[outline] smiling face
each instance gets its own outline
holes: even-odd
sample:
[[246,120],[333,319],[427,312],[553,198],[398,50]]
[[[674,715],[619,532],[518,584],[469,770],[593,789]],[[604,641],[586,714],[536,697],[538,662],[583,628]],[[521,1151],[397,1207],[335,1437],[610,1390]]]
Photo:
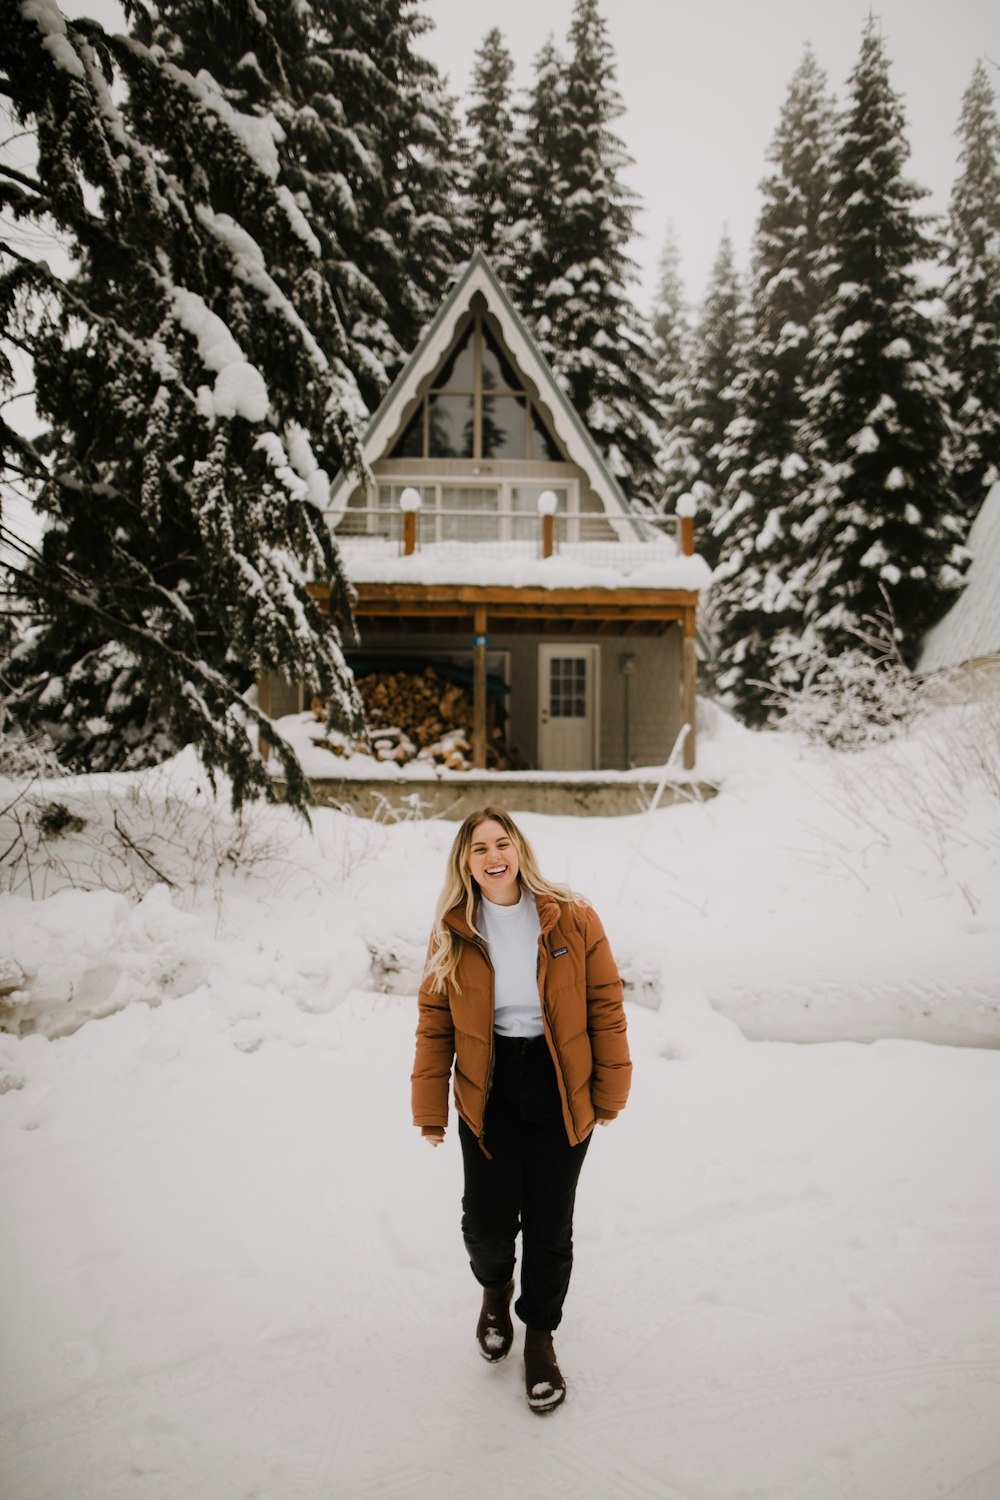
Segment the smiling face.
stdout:
[[510,836],[502,825],[493,819],[487,819],[477,825],[473,831],[469,853],[469,872],[484,896],[492,902],[501,905],[515,905],[520,898],[519,865],[516,849]]

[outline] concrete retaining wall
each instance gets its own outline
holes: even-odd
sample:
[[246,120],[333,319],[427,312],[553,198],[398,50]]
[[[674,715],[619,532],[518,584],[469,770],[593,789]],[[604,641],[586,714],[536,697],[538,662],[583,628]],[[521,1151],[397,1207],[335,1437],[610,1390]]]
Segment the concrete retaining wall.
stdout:
[[[657,789],[654,781],[571,780],[507,777],[494,773],[487,777],[468,773],[446,780],[416,780],[409,778],[347,779],[313,778],[311,784],[318,804],[349,809],[364,817],[404,815],[460,820],[478,808],[491,804],[516,812],[536,812],[550,815],[613,816],[642,814],[650,805]],[[660,805],[712,798],[718,788],[708,783],[677,783],[666,787]]]

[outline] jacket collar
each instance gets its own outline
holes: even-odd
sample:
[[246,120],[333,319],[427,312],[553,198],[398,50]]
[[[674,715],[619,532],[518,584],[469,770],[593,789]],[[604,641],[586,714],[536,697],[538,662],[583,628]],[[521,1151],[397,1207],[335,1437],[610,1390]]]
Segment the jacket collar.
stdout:
[[[481,940],[481,935],[469,927],[464,903],[460,903],[444,914],[444,922],[454,931],[468,940],[475,941]],[[546,935],[557,923],[560,913],[560,905],[553,897],[541,896],[536,899],[541,935]]]

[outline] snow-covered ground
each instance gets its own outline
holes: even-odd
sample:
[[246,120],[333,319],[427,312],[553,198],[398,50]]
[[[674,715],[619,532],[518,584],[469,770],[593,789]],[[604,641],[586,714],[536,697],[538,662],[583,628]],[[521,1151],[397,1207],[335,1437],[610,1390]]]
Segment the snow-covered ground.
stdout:
[[1000,802],[996,705],[938,711],[896,744],[838,756],[779,734],[753,735],[708,712],[699,755],[721,794],[635,819],[522,818],[547,872],[590,894],[604,918],[627,980],[636,1083],[628,1111],[595,1141],[580,1188],[575,1277],[557,1347],[572,1390],[564,1409],[542,1422],[525,1408],[519,1358],[488,1368],[473,1344],[477,1297],[459,1238],[460,1156],[452,1130],[442,1152],[430,1152],[408,1122],[415,983],[453,823],[370,822],[324,809],[310,830],[285,809],[253,809],[242,823],[212,801],[190,757],[144,775],[7,784],[0,788],[0,1020],[3,1341],[0,1347],[0,1494],[15,1500],[316,1500],[600,1496],[670,1500],[991,1500],[1000,1496]]

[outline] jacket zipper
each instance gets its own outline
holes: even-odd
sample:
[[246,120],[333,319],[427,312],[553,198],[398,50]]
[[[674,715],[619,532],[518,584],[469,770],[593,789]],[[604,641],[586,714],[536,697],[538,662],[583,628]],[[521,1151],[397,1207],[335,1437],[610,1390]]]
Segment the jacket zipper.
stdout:
[[484,939],[477,935],[473,939],[481,948],[491,974],[491,1013],[489,1033],[490,1054],[486,1089],[484,1094],[483,1115],[478,1139],[480,1146],[484,1148],[486,1110],[493,1082],[495,1059],[494,1028],[495,1014],[495,972],[489,956],[488,947]]
[[[568,1111],[573,1123],[573,1127],[578,1137],[582,1139],[570,1095],[558,1056],[553,1057],[553,1064],[561,1076]],[[539,994],[540,1006],[543,1018],[543,1023],[551,1034],[552,1030],[547,1010],[544,991],[540,990]],[[542,946],[549,934],[540,934],[538,953],[536,957],[536,984],[540,974]]]

